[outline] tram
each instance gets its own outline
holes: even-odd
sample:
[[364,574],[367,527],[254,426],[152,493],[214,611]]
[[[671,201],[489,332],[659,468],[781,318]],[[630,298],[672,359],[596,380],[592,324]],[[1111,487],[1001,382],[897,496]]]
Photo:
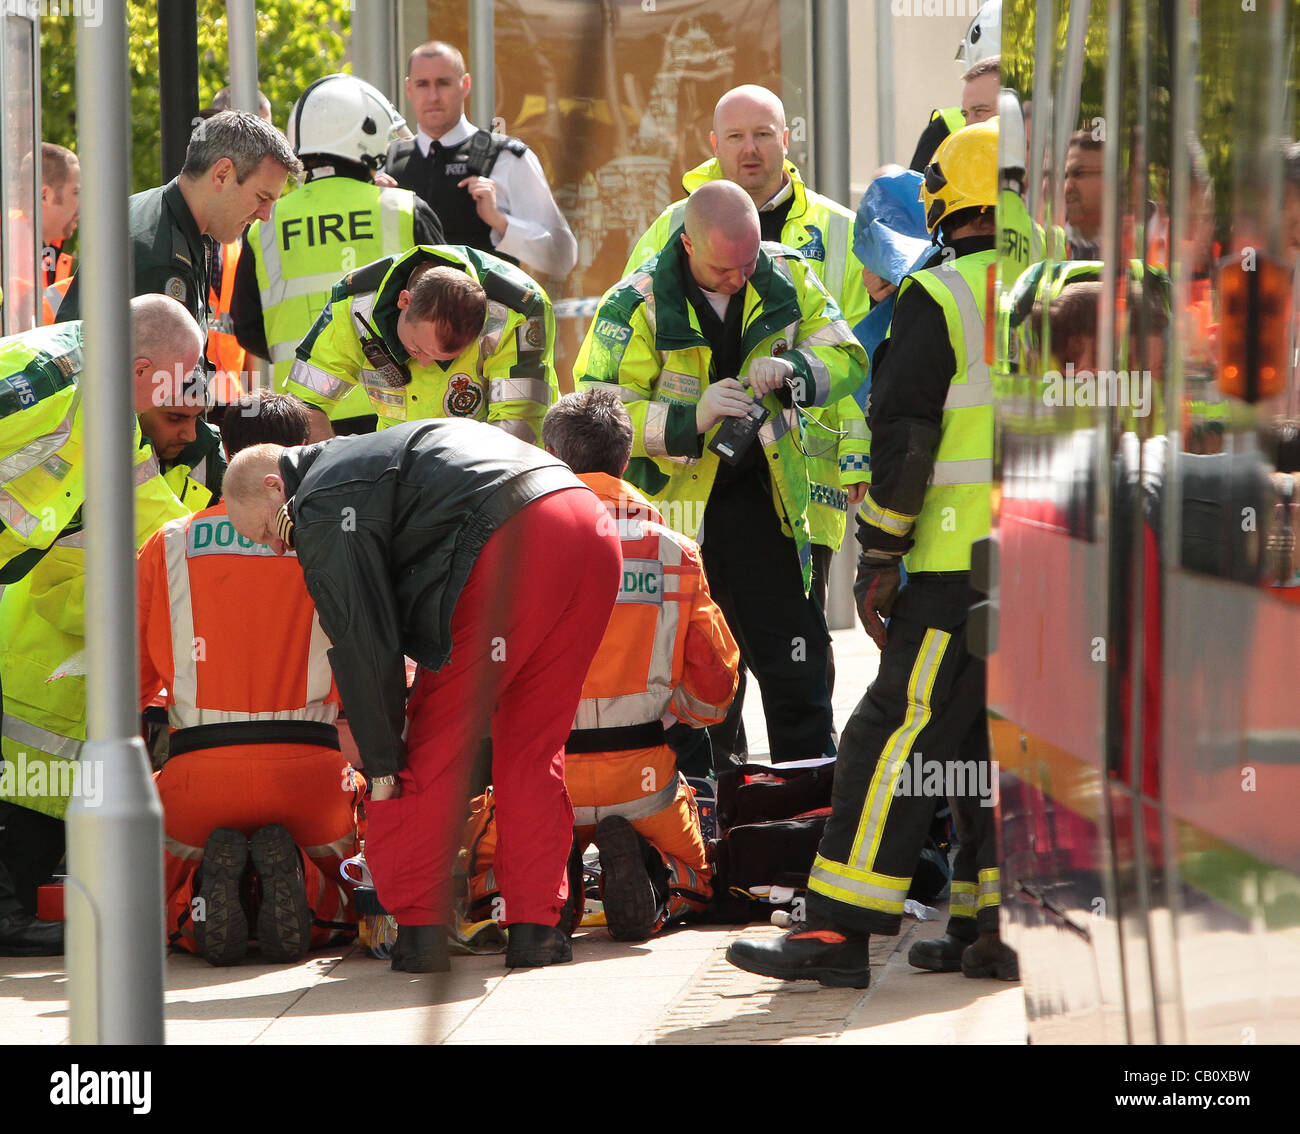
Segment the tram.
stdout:
[[994,533],[978,559],[989,600],[973,620],[988,656],[993,755],[1000,769],[1003,932],[1020,955],[1031,1043],[1278,1043],[1300,1042],[1300,577],[1294,552],[1300,465],[1300,376],[1296,355],[1300,249],[1300,7],[1290,1],[1010,0],[1003,7],[1000,258],[995,288],[999,318],[990,333],[997,426]]

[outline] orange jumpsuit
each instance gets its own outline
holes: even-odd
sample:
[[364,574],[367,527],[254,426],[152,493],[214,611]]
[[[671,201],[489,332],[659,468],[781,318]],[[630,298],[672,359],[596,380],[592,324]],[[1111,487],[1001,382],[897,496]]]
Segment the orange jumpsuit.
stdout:
[[614,611],[588,674],[566,752],[566,785],[574,807],[579,847],[590,844],[600,818],[620,814],[660,853],[668,870],[669,896],[655,929],[690,910],[703,911],[711,895],[711,877],[693,793],[677,770],[675,753],[662,739],[662,726],[675,718],[700,728],[723,720],[737,686],[738,648],[717,605],[710,596],[697,544],[666,526],[657,510],[632,485],[605,474],[592,473],[579,476],[605,503],[621,540],[625,570]]
[[173,754],[156,778],[164,809],[166,916],[170,942],[195,952],[190,915],[193,881],[209,833],[226,826],[250,835],[270,823],[283,823],[302,852],[307,898],[313,913],[312,947],[355,933],[356,916],[339,873],[340,862],[357,852],[356,810],[360,784],[337,744],[338,699],[327,656],[329,645],[292,554],[277,558],[270,549],[238,537],[221,504],[164,525],[142,548],[138,563],[140,703],[143,708],[165,685]]

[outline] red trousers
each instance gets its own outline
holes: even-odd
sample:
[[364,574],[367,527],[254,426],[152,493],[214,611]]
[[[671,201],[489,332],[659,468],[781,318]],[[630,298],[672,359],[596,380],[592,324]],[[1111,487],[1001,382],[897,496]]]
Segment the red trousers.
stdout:
[[251,836],[262,827],[276,822],[285,826],[302,852],[307,901],[313,913],[312,948],[326,946],[333,938],[354,934],[357,917],[351,906],[351,890],[339,876],[340,861],[357,853],[356,806],[358,797],[349,760],[338,751],[311,745],[276,744],[217,748],[186,753],[169,760],[155,778],[164,810],[164,857],[167,931],[172,944],[196,952],[190,915],[194,876],[200,864],[205,842],[213,830],[227,826]]
[[402,925],[451,924],[452,872],[467,809],[470,772],[480,741],[491,732],[498,840],[495,868],[504,907],[502,922],[555,925],[567,893],[566,866],[575,816],[564,783],[564,744],[571,729],[587,670],[603,637],[620,583],[622,560],[619,539],[603,505],[587,488],[557,491],[526,506],[492,535],[478,556],[453,613],[451,660],[437,673],[421,670],[408,704],[407,763],[399,776],[400,796],[367,804],[366,856],[381,903]]

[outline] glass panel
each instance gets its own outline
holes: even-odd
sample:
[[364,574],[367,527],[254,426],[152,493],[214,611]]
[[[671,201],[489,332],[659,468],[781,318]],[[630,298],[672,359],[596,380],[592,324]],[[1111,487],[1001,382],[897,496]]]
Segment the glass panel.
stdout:
[[4,99],[3,168],[5,213],[4,224],[4,244],[3,317],[5,334],[29,329],[37,324],[39,297],[35,286],[37,258],[39,252],[38,213],[33,155],[36,145],[33,102],[34,26],[31,21],[8,13],[3,18],[5,95]]

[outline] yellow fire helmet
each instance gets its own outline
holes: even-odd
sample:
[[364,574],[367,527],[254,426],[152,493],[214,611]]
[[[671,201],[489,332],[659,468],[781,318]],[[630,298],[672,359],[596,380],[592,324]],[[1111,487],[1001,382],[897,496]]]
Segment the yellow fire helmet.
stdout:
[[944,218],[962,209],[996,205],[998,192],[998,139],[999,119],[994,117],[986,121],[966,126],[944,138],[924,172],[919,197],[924,207],[928,229],[933,233]]

